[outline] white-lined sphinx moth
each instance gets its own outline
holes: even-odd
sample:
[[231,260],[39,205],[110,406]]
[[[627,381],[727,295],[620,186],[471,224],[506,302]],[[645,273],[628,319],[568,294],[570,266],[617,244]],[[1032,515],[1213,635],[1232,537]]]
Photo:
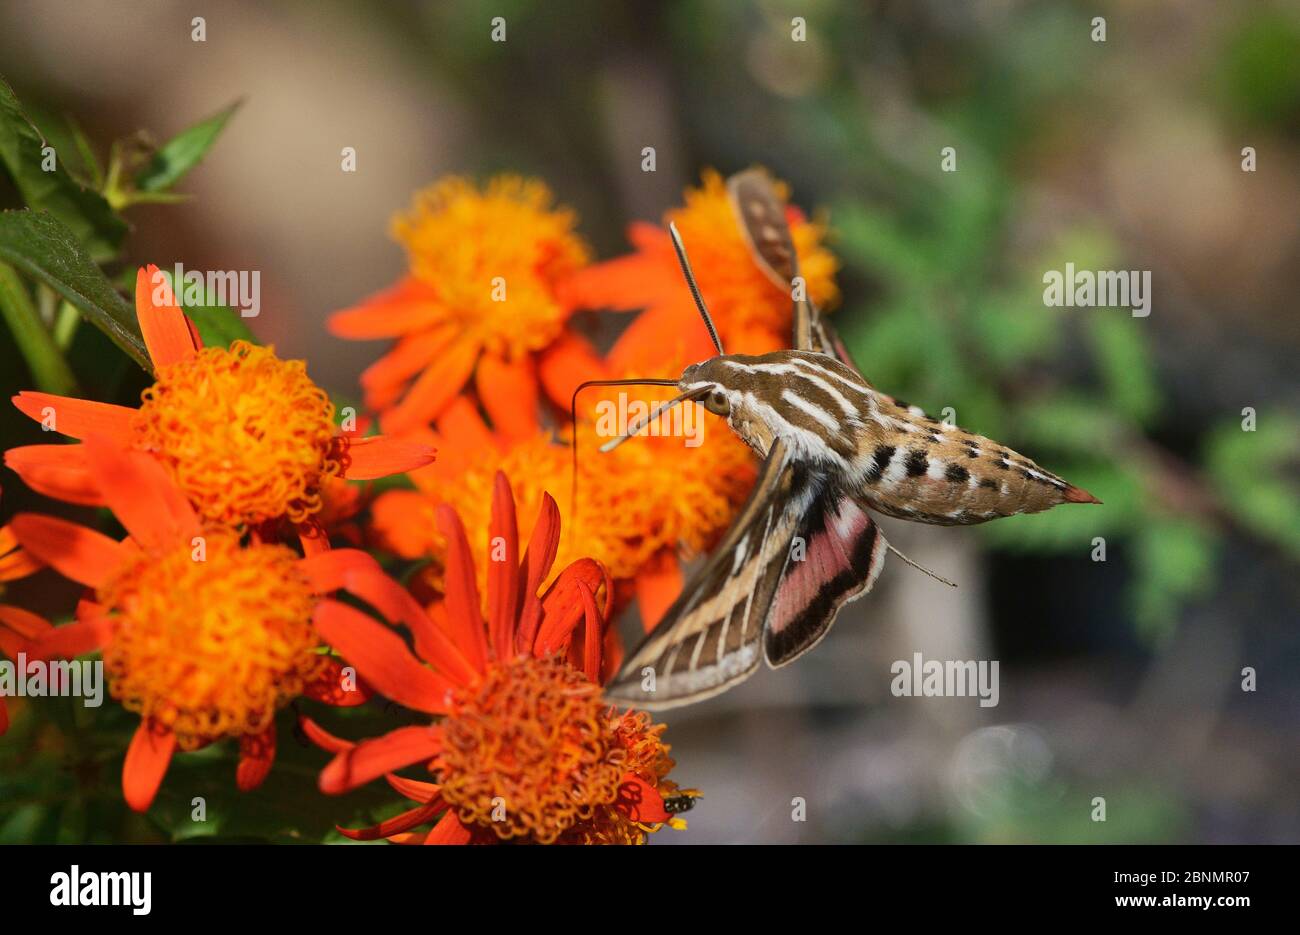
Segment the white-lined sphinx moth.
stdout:
[[[609,699],[651,709],[693,703],[725,690],[751,675],[762,660],[778,668],[808,651],[826,635],[840,607],[871,589],[890,547],[868,511],[939,525],[971,524],[1018,513],[1038,512],[1064,502],[1100,502],[996,441],[944,424],[872,387],[853,364],[830,324],[794,284],[798,276],[797,259],[783,204],[765,171],[754,169],[729,178],[728,189],[738,221],[762,270],[794,297],[794,349],[753,356],[724,354],[674,228],[671,233],[690,287],[719,355],[686,368],[677,384],[682,394],[656,411],[687,400],[701,400],[764,460],[753,492],[711,556],[690,579],[659,625],[630,655],[604,692]],[[605,451],[637,432],[631,427],[627,435],[604,445]]]

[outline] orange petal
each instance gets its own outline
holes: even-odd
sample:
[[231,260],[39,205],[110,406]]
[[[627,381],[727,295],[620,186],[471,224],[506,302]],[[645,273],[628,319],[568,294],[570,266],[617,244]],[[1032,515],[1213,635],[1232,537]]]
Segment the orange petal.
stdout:
[[462,824],[454,813],[449,810],[429,834],[424,843],[431,845],[465,845],[469,843],[471,833]]
[[360,611],[335,601],[327,600],[319,603],[313,616],[316,628],[321,637],[341,654],[377,691],[396,702],[413,709],[430,713],[445,713],[448,696],[456,687],[444,677],[416,661],[401,638],[391,630]]
[[87,464],[93,478],[117,518],[135,540],[147,549],[163,551],[187,543],[201,531],[198,518],[186,498],[176,487],[163,467],[148,454],[122,448],[101,436],[89,435],[84,442]]
[[486,424],[472,401],[464,397],[458,397],[447,406],[438,422],[439,431],[445,438],[454,439],[457,450],[466,450],[475,459],[483,452],[494,452],[504,449],[504,445]]
[[327,531],[317,522],[304,522],[296,526],[295,530],[304,555],[309,557],[329,552],[331,548]]
[[549,494],[544,494],[532,535],[522,562],[523,577],[521,607],[516,650],[531,654],[542,617],[542,610],[538,592],[554,563],[558,550],[560,531],[560,522],[558,506]]
[[420,558],[428,554],[433,545],[432,525],[429,521],[430,503],[424,494],[408,490],[390,490],[382,493],[371,503],[370,531],[376,544],[406,559]]
[[394,286],[369,296],[357,305],[332,314],[327,323],[328,330],[335,336],[354,339],[373,339],[397,336],[409,332],[435,326],[442,322],[443,312],[434,289],[422,281],[413,277],[406,277]]
[[589,680],[596,684],[600,683],[603,628],[603,619],[596,606],[591,590],[581,580],[577,584],[583,604],[584,618],[584,644],[583,669]]
[[35,640],[53,630],[53,626],[42,617],[28,610],[11,605],[0,605],[0,624],[27,640]]
[[32,641],[27,650],[30,656],[37,659],[72,659],[103,648],[111,640],[115,627],[114,620],[106,615],[82,619],[52,628]]
[[8,526],[0,528],[0,582],[19,579],[30,575],[44,567],[35,557],[18,547],[16,537]]
[[372,408],[386,408],[394,402],[406,382],[427,367],[450,341],[454,340],[457,330],[453,327],[442,327],[429,331],[408,335],[400,339],[391,350],[368,367],[361,373],[360,382],[366,394],[366,405]]
[[436,450],[430,446],[410,441],[382,436],[351,438],[348,447],[349,465],[344,475],[350,480],[366,480],[404,473],[434,462]]
[[599,563],[589,558],[582,558],[572,563],[556,578],[542,600],[542,623],[533,648],[534,654],[540,658],[561,650],[584,614],[584,604],[580,589],[583,584],[592,592],[604,581],[604,573]]
[[510,362],[488,351],[480,358],[475,376],[475,384],[479,398],[487,412],[496,431],[509,440],[524,440],[536,435],[539,429],[538,388],[536,371],[531,357],[526,356],[517,361]]
[[273,764],[276,752],[276,730],[273,723],[261,733],[254,735],[245,735],[240,738],[240,756],[236,771],[236,784],[240,791],[246,792],[255,789],[262,784],[269,773]]
[[152,264],[137,271],[135,298],[137,315],[143,337],[155,370],[192,357],[196,351],[188,323],[167,281],[157,267]]
[[387,819],[372,827],[361,829],[348,829],[336,825],[336,830],[341,834],[353,840],[377,840],[404,832],[432,820],[437,814],[446,808],[446,804],[440,799],[434,803],[422,805]]
[[21,477],[30,488],[46,496],[82,505],[103,506],[104,500],[86,465],[84,447],[78,444],[23,445],[5,452],[5,464]]
[[418,762],[426,762],[438,754],[441,748],[441,735],[436,729],[428,726],[414,726],[396,729],[379,738],[366,740],[339,754],[324,768],[319,779],[319,789],[328,794],[338,794],[351,790],[385,774]]
[[667,610],[680,594],[683,584],[683,578],[679,562],[672,550],[664,548],[654,555],[638,572],[635,579],[637,600],[643,627],[647,633],[652,631],[658,624]]
[[615,343],[605,359],[610,370],[643,376],[673,378],[679,374],[659,372],[667,361],[699,361],[715,356],[716,352],[705,326],[687,296],[684,305],[654,305],[636,317]]
[[382,574],[381,566],[370,554],[357,549],[341,548],[327,550],[304,558],[299,563],[299,567],[308,577],[315,591],[322,594],[343,588],[348,571],[358,569],[374,570]]
[[415,801],[427,804],[434,801],[439,795],[441,786],[437,784],[408,779],[393,773],[389,773],[384,776],[391,786],[400,794]]
[[575,333],[566,331],[540,354],[537,367],[539,381],[550,399],[558,406],[567,411],[572,401],[572,394],[583,381],[611,378],[611,373],[591,343],[585,338]]
[[623,778],[614,807],[632,821],[649,824],[669,821],[672,817],[665,807],[663,799],[656,788],[634,773],[628,772]]
[[124,797],[129,807],[138,812],[147,811],[154,799],[170,763],[176,744],[176,737],[171,731],[159,728],[151,728],[148,723],[142,722],[136,731],[127,751],[122,776]]
[[38,514],[19,514],[13,517],[10,526],[24,547],[39,559],[73,580],[94,588],[101,587],[131,556],[131,549],[98,532],[68,521]]
[[22,412],[43,425],[47,424],[47,416],[51,417],[50,430],[75,438],[83,438],[88,434],[101,434],[128,446],[132,439],[131,423],[136,410],[121,406],[25,390],[12,398],[14,405]]
[[331,753],[337,754],[353,748],[356,744],[338,737],[326,731],[310,718],[304,715],[299,715],[298,726],[305,737],[317,746]]
[[368,684],[353,673],[345,673],[345,668],[338,660],[331,659],[320,674],[312,681],[305,684],[302,693],[305,697],[337,707],[353,707],[363,704],[374,695]]
[[384,415],[381,421],[386,432],[396,434],[427,424],[437,419],[449,402],[460,393],[473,370],[481,348],[477,341],[463,338],[454,343],[430,365],[413,384],[400,403]]
[[449,505],[441,504],[436,510],[437,526],[447,541],[445,564],[445,603],[450,634],[472,664],[480,671],[485,671],[487,656],[487,645],[484,622],[481,613],[476,575],[464,528],[459,516]]
[[629,227],[628,238],[640,249],[636,252],[589,266],[568,278],[564,284],[565,297],[579,307],[624,310],[640,309],[661,296],[676,282],[682,282],[671,258],[671,242],[667,233],[654,225],[643,222],[636,222]]
[[520,572],[518,550],[518,531],[514,498],[508,481],[503,472],[497,471],[494,480],[492,508],[489,528],[487,589],[488,619],[493,649],[497,659],[504,660],[513,657],[519,595]]
[[446,633],[434,625],[420,605],[405,588],[387,576],[377,562],[367,553],[351,549],[335,549],[303,560],[300,565],[307,573],[313,584],[321,593],[343,588],[370,604],[390,621],[403,623],[413,635],[416,653],[450,680],[461,686],[470,684],[477,679],[478,673]]
[[598,683],[602,685],[607,684],[621,668],[624,660],[624,649],[618,626],[607,626],[605,632],[602,654],[602,669]]

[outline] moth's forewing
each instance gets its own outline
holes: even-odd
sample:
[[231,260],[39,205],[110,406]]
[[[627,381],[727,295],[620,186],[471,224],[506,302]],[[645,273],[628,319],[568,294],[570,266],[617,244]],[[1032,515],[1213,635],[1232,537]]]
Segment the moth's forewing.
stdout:
[[794,298],[793,283],[799,272],[798,259],[786,214],[786,208],[769,173],[756,167],[731,176],[727,183],[730,200],[740,228],[758,266],[780,289],[791,294],[793,305],[793,347],[837,357],[857,369],[835,330],[806,295]]
[[796,472],[783,441],[774,441],[751,496],[715,551],[688,582],[657,628],[632,652],[604,692],[609,699],[648,708],[666,708],[698,701],[720,692],[749,676],[761,661],[760,644],[764,623],[787,560],[800,516],[797,509]]

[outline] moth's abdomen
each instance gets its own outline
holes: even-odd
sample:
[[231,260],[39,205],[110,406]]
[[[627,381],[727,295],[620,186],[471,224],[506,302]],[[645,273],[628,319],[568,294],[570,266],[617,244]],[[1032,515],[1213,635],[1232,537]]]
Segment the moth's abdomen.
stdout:
[[995,441],[916,415],[899,405],[897,424],[883,429],[871,425],[863,438],[857,463],[863,499],[872,508],[886,515],[938,525],[968,525],[1015,514],[1039,512],[1065,502],[1098,502],[1096,498],[1042,468],[1028,458]]

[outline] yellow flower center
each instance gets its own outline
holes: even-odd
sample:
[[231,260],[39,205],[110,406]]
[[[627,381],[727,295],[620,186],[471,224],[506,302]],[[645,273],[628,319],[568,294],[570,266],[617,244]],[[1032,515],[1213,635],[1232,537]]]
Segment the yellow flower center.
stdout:
[[639,840],[646,830],[615,810],[624,776],[631,770],[653,785],[673,766],[657,736],[664,728],[648,728],[648,718],[619,717],[600,699],[599,688],[561,660],[523,657],[492,667],[479,685],[459,698],[442,725],[444,744],[440,774],[442,795],[463,822],[480,836],[548,843],[587,840]]
[[220,737],[260,733],[270,725],[277,709],[301,693],[304,684],[318,676],[328,659],[315,651],[319,641],[310,621],[315,599],[293,551],[283,545],[267,544],[242,547],[235,534],[215,530],[198,542],[163,554],[140,555],[98,592],[100,602],[118,612],[114,634],[103,655],[112,695],[126,707],[173,730],[182,749],[194,749]]
[[417,194],[410,211],[393,219],[393,235],[406,248],[413,272],[436,290],[441,324],[455,326],[457,333],[474,339],[491,352],[514,359],[549,344],[559,333],[567,313],[555,297],[556,283],[589,262],[588,246],[573,232],[577,218],[570,209],[553,207],[553,195],[542,182],[504,175],[490,181],[483,192],[465,178],[449,177]]
[[255,524],[284,516],[299,523],[322,508],[320,488],[326,478],[341,475],[346,466],[345,441],[335,433],[333,406],[326,393],[308,378],[304,362],[277,359],[272,348],[236,341],[228,348],[204,348],[191,358],[161,369],[154,385],[143,392],[143,403],[133,420],[137,447],[154,453],[169,469],[172,476],[205,520],[231,526]]

